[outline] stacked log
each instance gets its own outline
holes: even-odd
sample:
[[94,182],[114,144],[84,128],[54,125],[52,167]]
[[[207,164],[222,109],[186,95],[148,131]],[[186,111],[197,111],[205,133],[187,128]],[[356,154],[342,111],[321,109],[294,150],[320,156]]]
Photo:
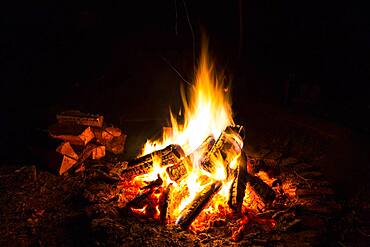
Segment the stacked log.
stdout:
[[105,127],[103,121],[103,116],[94,114],[83,113],[78,111],[67,111],[56,115],[57,123],[50,126],[49,129],[49,136],[54,139],[64,141],[57,147],[56,151],[60,157],[57,165],[59,165],[59,173],[60,175],[64,174],[73,167],[78,165],[82,165],[86,160],[91,158],[96,160],[100,159],[106,155],[106,151],[112,152],[114,155],[123,152],[126,136],[120,129],[112,127]]

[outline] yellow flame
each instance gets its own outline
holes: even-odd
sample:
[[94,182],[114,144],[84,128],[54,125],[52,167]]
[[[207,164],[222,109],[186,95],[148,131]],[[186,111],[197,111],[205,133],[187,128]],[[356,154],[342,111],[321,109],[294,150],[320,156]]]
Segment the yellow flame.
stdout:
[[183,149],[187,155],[194,151],[210,135],[217,139],[226,126],[234,124],[232,117],[231,102],[229,92],[225,92],[224,84],[220,77],[215,74],[215,66],[209,61],[207,51],[209,46],[204,41],[197,72],[195,78],[194,84],[189,90],[187,98],[183,89],[181,93],[184,109],[182,113],[184,116],[184,124],[179,124],[171,112],[170,119],[172,128],[172,132],[168,133],[164,133],[163,137],[161,141],[148,141],[145,145],[143,154],[147,154],[159,149],[161,149],[171,144],[179,144]]

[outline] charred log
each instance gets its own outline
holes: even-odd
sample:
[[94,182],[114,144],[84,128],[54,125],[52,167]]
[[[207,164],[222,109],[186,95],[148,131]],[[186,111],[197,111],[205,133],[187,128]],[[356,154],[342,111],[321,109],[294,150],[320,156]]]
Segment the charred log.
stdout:
[[171,180],[178,182],[187,174],[187,168],[186,168],[190,163],[191,165],[191,161],[189,157],[185,157],[182,161],[172,166],[169,166],[166,170]]
[[243,151],[240,156],[238,160],[238,166],[236,170],[234,172],[235,177],[233,181],[230,189],[228,205],[231,208],[235,211],[240,212],[245,194],[247,179],[248,174],[247,173],[247,157],[244,151]]
[[250,185],[254,192],[261,198],[264,203],[268,203],[272,202],[275,198],[276,195],[273,189],[271,188],[261,179],[259,177],[248,174],[248,178],[247,178]]
[[169,213],[168,208],[170,204],[170,197],[173,187],[172,183],[170,184],[169,184],[164,192],[161,197],[160,202],[160,220],[161,224],[166,224],[169,218]]
[[156,156],[160,158],[163,166],[171,164],[175,164],[179,162],[184,156],[184,152],[179,145],[170,145],[165,148],[143,156],[135,159],[129,162],[126,170],[122,172],[122,176],[127,179],[150,172],[154,165],[153,161],[153,157]]
[[202,190],[190,204],[183,210],[176,223],[182,227],[183,229],[187,229],[207,204],[219,190],[221,188],[222,184],[221,182],[217,181],[208,186]]
[[[195,154],[208,154],[215,142],[214,136],[210,136],[206,138],[206,139],[194,152],[183,159],[178,163],[174,165],[167,168],[166,170],[171,180],[178,182],[187,174],[187,167],[193,166],[192,165],[192,158],[191,156]],[[201,156],[206,158],[206,155]]]
[[201,167],[206,171],[213,173],[214,167],[212,163],[212,159],[217,155],[220,154],[225,162],[228,163],[232,160],[227,159],[230,153],[236,154],[240,153],[242,148],[241,145],[243,139],[242,135],[243,131],[243,126],[228,126],[221,134],[220,136],[214,144],[209,152],[205,154],[205,158],[203,162],[201,162]]

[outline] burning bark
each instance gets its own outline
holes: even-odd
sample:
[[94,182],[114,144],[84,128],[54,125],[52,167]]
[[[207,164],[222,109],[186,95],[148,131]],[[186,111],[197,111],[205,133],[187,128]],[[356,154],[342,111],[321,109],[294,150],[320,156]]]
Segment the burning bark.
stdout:
[[242,144],[242,138],[240,135],[243,130],[243,126],[228,126],[221,134],[217,141],[215,142],[210,151],[205,154],[203,162],[201,162],[201,168],[213,174],[214,170],[214,165],[212,161],[216,159],[218,154],[220,154],[225,162],[228,164],[232,161],[227,157],[231,154],[237,154],[241,152]]
[[248,175],[247,172],[247,157],[244,151],[243,151],[240,156],[238,160],[238,166],[234,173],[235,178],[233,180],[232,184],[230,188],[228,205],[231,208],[235,211],[240,212],[245,194],[246,187]]
[[170,199],[171,201],[171,193],[173,189],[173,187],[172,183],[168,185],[165,191],[162,195],[160,199],[160,220],[161,224],[166,224],[170,220],[170,216],[169,205],[171,204]]
[[137,176],[145,174],[150,172],[153,167],[154,163],[154,157],[158,157],[161,161],[161,165],[164,166],[179,163],[184,156],[184,153],[182,149],[179,145],[170,145],[165,148],[161,150],[148,154],[133,160],[128,163],[128,167],[122,174],[123,178],[129,179],[133,177],[133,176]]
[[195,219],[201,212],[203,209],[212,198],[219,190],[221,188],[222,184],[221,182],[217,181],[205,187],[202,191],[198,193],[194,200],[183,210],[177,221],[177,225],[178,223],[182,228],[187,229]]
[[192,165],[192,161],[193,157],[191,157],[195,154],[200,155],[198,154],[202,154],[201,158],[205,158],[207,153],[210,151],[213,146],[215,142],[215,140],[213,136],[209,136],[194,152],[183,159],[178,163],[172,166],[169,166],[166,171],[169,175],[169,176],[173,181],[178,182],[187,174],[187,167],[193,166]]

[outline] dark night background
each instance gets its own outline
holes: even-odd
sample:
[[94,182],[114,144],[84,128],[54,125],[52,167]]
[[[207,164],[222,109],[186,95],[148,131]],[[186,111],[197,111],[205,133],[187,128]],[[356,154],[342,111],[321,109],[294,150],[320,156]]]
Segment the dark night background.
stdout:
[[[334,170],[340,174],[333,181],[343,186],[367,173],[370,102],[370,93],[368,86],[370,79],[370,18],[367,7],[349,1],[330,3],[326,1],[269,1],[265,0],[243,1],[186,1],[186,9],[182,0],[129,2],[125,1],[63,1],[14,2],[9,6],[1,8],[1,140],[1,156],[3,160],[17,162],[29,159],[28,147],[42,141],[32,137],[48,128],[58,111],[72,109],[103,114],[108,121],[123,128],[128,134],[132,145],[139,145],[149,132],[157,130],[163,123],[170,105],[176,109],[179,105],[179,90],[182,79],[170,68],[170,63],[188,80],[192,79],[194,62],[193,48],[197,56],[200,42],[200,29],[206,30],[210,40],[211,51],[220,67],[226,70],[232,81],[234,107],[237,118],[245,118],[253,123],[253,112],[277,109],[293,115],[306,116],[330,123],[329,132],[334,128],[343,129],[351,136],[351,142],[344,144],[339,137],[340,150],[352,150],[343,160],[341,156],[333,157],[336,163],[327,169],[329,176]],[[145,125],[144,131],[130,136],[130,128]],[[359,164],[353,161],[360,152]],[[192,26],[194,34],[194,44],[189,22]],[[152,121],[149,129],[144,123]]]

